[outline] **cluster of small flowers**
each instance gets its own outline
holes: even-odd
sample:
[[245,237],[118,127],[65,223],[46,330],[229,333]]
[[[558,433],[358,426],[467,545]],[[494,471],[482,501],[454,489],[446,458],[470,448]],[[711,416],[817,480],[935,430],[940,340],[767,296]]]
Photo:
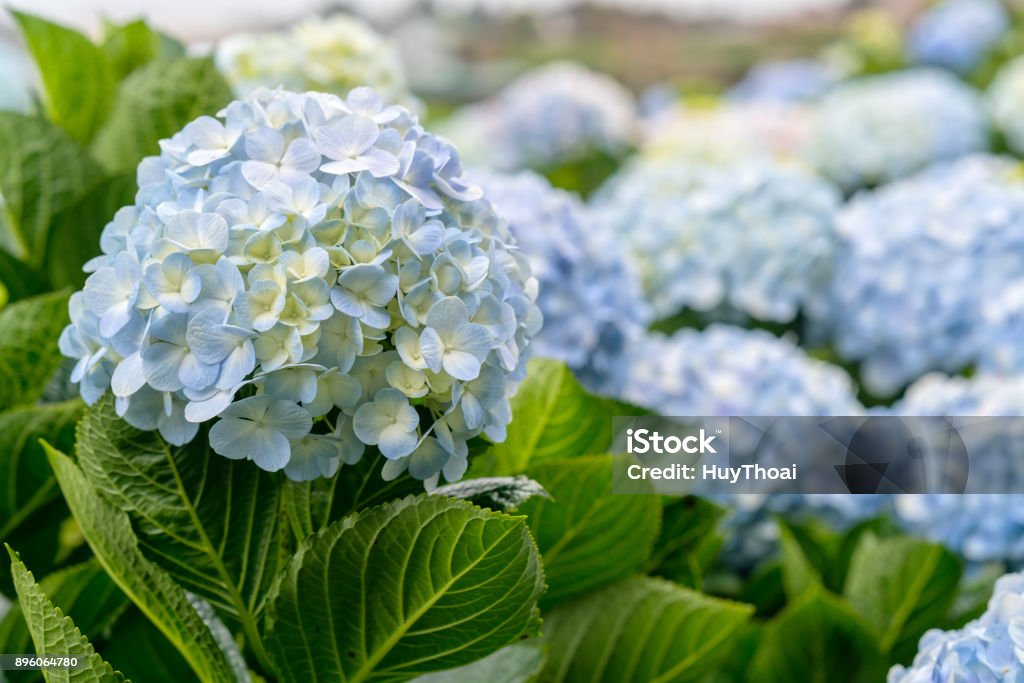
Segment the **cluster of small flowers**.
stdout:
[[759,319],[784,322],[793,321],[802,306],[828,281],[836,238],[834,219],[840,204],[839,192],[826,182],[791,167],[757,162],[725,167],[704,167],[692,164],[639,161],[626,167],[595,197],[594,210],[609,223],[634,260],[646,296],[657,317],[668,317],[688,308],[706,311],[724,306]]
[[1016,568],[1024,565],[1024,495],[991,493],[1024,485],[1024,474],[1020,461],[1020,444],[1024,442],[1024,424],[1020,419],[979,422],[978,417],[1010,416],[1017,417],[1024,415],[1024,375],[1003,376],[979,375],[970,379],[932,374],[922,378],[910,387],[904,399],[893,408],[893,413],[910,416],[961,416],[967,419],[960,431],[970,457],[970,485],[989,492],[981,493],[898,496],[895,505],[896,518],[907,531],[943,544],[973,563],[1000,562]]
[[523,374],[530,340],[542,321],[534,302],[538,286],[503,223],[475,187],[466,184],[456,149],[425,131],[405,108],[385,105],[373,90],[358,87],[343,100],[333,95],[262,90],[229,105],[217,118],[201,117],[161,144],[162,154],[140,163],[137,205],[120,210],[101,236],[103,255],[86,265],[91,277],[70,302],[72,323],[60,338],[63,353],[79,359],[73,378],[90,404],[111,387],[119,416],[140,429],[157,429],[173,445],[192,441],[200,423],[220,417],[208,435],[214,451],[231,459],[251,458],[261,467],[299,480],[331,475],[341,463],[358,461],[366,445],[376,446],[387,459],[385,478],[405,471],[433,486],[442,471],[447,480],[459,479],[466,466],[467,439],[482,433],[499,441],[511,416],[507,396]]
[[1008,13],[1000,0],[942,0],[919,17],[910,28],[907,45],[910,59],[915,63],[945,67],[962,74],[969,73],[979,65],[1009,28],[1010,20]]
[[977,619],[966,624],[962,629],[946,631],[931,629],[920,640],[918,653],[910,667],[896,665],[889,672],[886,683],[927,683],[960,681],[975,683],[1018,683],[1024,679],[1024,574],[1007,574],[997,581],[985,612]]
[[744,77],[727,92],[727,98],[738,101],[801,102],[812,100],[823,94],[835,82],[835,77],[822,62],[809,59],[793,59],[762,62],[750,69]]
[[444,131],[458,146],[467,162],[504,171],[528,169],[541,170],[566,162],[581,160],[596,152],[618,157],[632,145],[636,123],[636,105],[632,94],[614,79],[571,62],[557,62],[540,67],[521,76],[492,98],[458,111],[447,124]]
[[809,151],[811,161],[828,177],[847,190],[879,185],[912,173],[932,163],[952,159],[987,148],[987,122],[982,100],[976,92],[947,72],[928,69],[917,69],[854,80],[835,87],[820,101]]
[[970,364],[997,365],[1005,354],[998,353],[1002,336],[997,328],[1000,297],[1009,285],[1024,278],[1024,184],[1015,179],[1015,165],[1008,159],[975,155],[856,197],[841,213],[837,226],[843,241],[837,256],[833,283],[821,305],[812,307],[821,315],[813,323],[819,334],[832,338],[841,357],[863,361],[862,380],[871,392],[887,396],[928,370],[958,371]]
[[863,410],[856,398],[854,384],[842,369],[810,357],[796,345],[762,330],[751,330],[725,324],[713,324],[703,330],[683,329],[670,336],[653,333],[644,335],[631,345],[628,357],[628,378],[621,397],[631,403],[667,416],[712,416],[859,415]]
[[282,32],[251,34],[237,34],[227,37],[218,44],[214,56],[216,65],[231,85],[239,98],[244,98],[257,87],[280,87],[299,92],[311,90],[344,96],[351,89],[361,86],[372,86],[386,101],[410,104],[404,70],[398,53],[394,46],[363,21],[354,17],[338,14],[325,19],[312,19],[301,22]]
[[530,261],[533,273],[540,283],[539,305],[544,318],[544,326],[532,343],[536,354],[561,360],[571,367],[587,388],[598,393],[614,393],[624,380],[623,355],[629,342],[649,321],[639,286],[614,238],[575,196],[553,187],[542,176],[527,171],[514,174],[489,172],[473,173],[474,181],[480,184],[498,213],[509,221],[509,227],[521,251]]
[[642,153],[645,158],[676,163],[687,161],[695,163],[718,165],[756,160],[802,160],[807,154],[813,111],[810,107],[795,103],[764,101],[732,101],[701,108],[680,106],[663,109],[642,123],[641,129]]
[[987,105],[994,126],[1002,135],[1006,146],[1015,154],[1024,154],[1024,57],[1019,57],[1004,65],[996,75],[987,92]]

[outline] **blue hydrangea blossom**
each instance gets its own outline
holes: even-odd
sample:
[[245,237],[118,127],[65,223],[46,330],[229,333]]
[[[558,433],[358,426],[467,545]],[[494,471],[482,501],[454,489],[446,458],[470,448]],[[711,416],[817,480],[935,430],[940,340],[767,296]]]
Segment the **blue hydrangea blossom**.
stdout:
[[341,462],[356,462],[367,446],[376,446],[387,459],[386,477],[406,470],[432,487],[442,474],[451,482],[466,469],[467,440],[480,433],[501,441],[510,416],[508,397],[521,377],[542,317],[534,302],[538,285],[503,221],[463,175],[457,152],[450,144],[426,132],[405,108],[386,105],[372,89],[356,88],[344,100],[332,95],[261,90],[228,106],[217,118],[201,117],[161,145],[162,153],[139,164],[137,204],[120,210],[101,236],[102,255],[87,264],[88,281],[70,302],[71,322],[61,337],[61,350],[77,360],[73,376],[88,404],[111,390],[119,416],[140,429],[156,429],[173,445],[194,439],[200,423],[217,419],[208,436],[215,452],[302,480],[334,474]]
[[789,322],[829,279],[836,240],[834,221],[840,199],[838,191],[828,183],[794,168],[773,164],[755,163],[718,167],[643,161],[631,164],[613,178],[594,201],[594,212],[609,223],[635,262],[643,290],[657,317],[669,317],[687,308],[704,311],[726,306],[759,319]]
[[916,69],[853,80],[832,89],[819,103],[810,147],[810,158],[821,172],[847,190],[882,184],[910,174],[934,162],[948,160],[987,149],[987,122],[982,100],[974,90],[946,72],[929,69]]
[[928,631],[920,640],[918,653],[910,667],[896,665],[889,672],[886,683],[930,683],[952,681],[987,683],[1017,683],[1024,679],[1024,574],[1006,574],[997,581],[986,610],[980,617],[957,630],[945,631],[934,629]]
[[531,169],[537,170],[582,159],[596,152],[617,156],[625,152],[633,142],[636,123],[636,104],[631,93],[612,78],[571,62],[555,62],[538,68],[519,77],[491,99],[472,105],[455,114],[444,129],[444,133],[457,143],[467,162],[504,171]]
[[544,316],[544,326],[532,342],[537,354],[561,360],[569,365],[588,388],[603,393],[614,392],[624,379],[625,369],[622,359],[629,341],[646,325],[649,317],[636,279],[614,237],[602,222],[573,195],[554,188],[543,178],[530,171],[507,175],[495,173],[473,174],[498,212],[505,217],[522,253],[530,260],[532,269],[540,284],[538,303]]
[[818,310],[815,326],[832,339],[841,357],[862,361],[862,381],[875,394],[888,395],[929,370],[956,372],[971,364],[999,366],[1013,359],[998,350],[1005,347],[1005,330],[1012,329],[1013,319],[1000,317],[1013,309],[1011,300],[1000,306],[1011,285],[1024,279],[1024,184],[1018,181],[1012,160],[977,155],[856,197],[844,210],[837,225],[844,241],[839,251],[833,283]]
[[918,17],[910,28],[907,40],[907,45],[910,58],[915,63],[946,67],[958,73],[965,74],[976,68],[1010,27],[1010,16],[1000,0],[942,0]]
[[[940,494],[897,496],[895,506],[896,519],[907,531],[943,544],[973,563],[1000,562],[1016,568],[1024,565],[1024,496],[989,493],[975,493],[966,495]],[[960,416],[968,418],[1024,415],[1024,375],[979,375],[970,379],[932,374],[921,379],[909,388],[904,399],[893,408],[893,413],[912,416]],[[971,481],[990,486],[992,490],[1024,482],[1019,456],[1024,430],[1018,420],[993,422],[990,435],[982,422],[970,431]]]
[[738,83],[728,90],[727,97],[739,101],[799,102],[812,100],[823,94],[835,82],[835,77],[823,62],[807,59],[790,59],[764,62],[754,65]]

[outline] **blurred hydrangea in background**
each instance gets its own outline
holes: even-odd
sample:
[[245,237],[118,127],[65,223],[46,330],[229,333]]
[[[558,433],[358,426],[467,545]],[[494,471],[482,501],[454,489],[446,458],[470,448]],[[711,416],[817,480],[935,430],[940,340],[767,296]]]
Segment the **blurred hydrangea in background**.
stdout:
[[1013,160],[987,156],[975,156],[925,171],[915,176],[854,198],[842,213],[838,223],[843,242],[836,260],[836,270],[815,326],[831,339],[842,358],[862,361],[862,382],[874,393],[886,397],[929,370],[960,371],[973,364],[996,364],[998,336],[986,321],[985,310],[1011,284],[1024,278],[1024,185],[1020,181]]
[[942,0],[916,19],[909,30],[907,47],[910,59],[915,63],[945,67],[962,74],[966,74],[977,68],[1007,31],[1010,25],[1010,16],[999,0]]
[[613,79],[575,63],[554,61],[519,77],[490,99],[471,105],[455,114],[444,126],[443,132],[456,143],[468,163],[504,171],[528,169],[541,170],[597,154],[619,157],[634,144],[636,121],[636,103],[630,91]]
[[348,15],[340,14],[329,17],[305,20],[279,32],[233,34],[219,42],[215,51],[215,63],[241,99],[257,87],[280,87],[299,92],[313,90],[343,96],[355,87],[366,86],[374,88],[385,101],[411,105],[411,97],[407,89],[404,69],[397,50],[390,42],[362,20]]
[[542,320],[533,301],[538,288],[505,225],[475,187],[466,183],[455,149],[425,131],[405,108],[386,105],[373,90],[358,87],[345,98],[262,89],[226,107],[220,119],[201,117],[161,144],[162,153],[139,164],[137,205],[120,210],[102,236],[103,255],[91,261],[84,290],[71,296],[71,324],[60,339],[62,352],[79,360],[74,375],[88,404],[111,388],[119,415],[138,429],[157,429],[173,445],[192,441],[202,423],[220,417],[208,434],[213,451],[232,459],[253,459],[259,467],[301,480],[333,475],[341,462],[357,462],[366,445],[376,445],[387,460],[383,475],[391,479],[406,470],[432,487],[442,474],[451,482],[466,471],[467,440],[482,433],[501,441],[511,416],[508,397],[523,374],[531,340]]
[[996,75],[987,93],[987,105],[994,126],[1001,135],[1008,149],[1016,154],[1024,154],[1024,57],[1018,57],[1004,65]]
[[998,580],[985,612],[977,619],[970,622],[960,629],[948,631],[930,629],[921,639],[918,653],[910,667],[896,665],[889,671],[887,683],[933,683],[939,681],[959,681],[983,683],[1002,681],[1010,683],[1024,679],[1024,574],[1008,574]]
[[727,91],[726,97],[739,101],[798,102],[813,100],[821,96],[837,79],[822,62],[809,59],[794,59],[760,62],[750,69],[744,77]]
[[638,161],[628,165],[596,196],[593,207],[600,218],[607,221],[635,263],[646,296],[658,318],[667,318],[687,309],[709,311],[724,307],[758,319],[781,322],[791,322],[802,308],[829,280],[836,241],[834,221],[841,199],[835,187],[796,168],[774,164],[756,163],[718,167]]
[[848,191],[863,187],[871,187],[906,176],[932,163],[944,161],[988,149],[988,129],[983,101],[976,91],[946,72],[922,68],[849,81],[835,87],[821,100],[816,114],[809,156],[820,171]]
[[543,177],[527,171],[514,174],[474,173],[472,178],[483,186],[485,195],[502,217],[506,219],[522,253],[530,260],[533,273],[540,283],[538,302],[544,317],[544,326],[533,342],[536,355],[563,360],[589,389],[601,393],[614,393],[625,379],[626,369],[623,359],[629,341],[645,327],[649,316],[637,283],[616,237],[607,230],[607,226],[574,195],[552,187]]

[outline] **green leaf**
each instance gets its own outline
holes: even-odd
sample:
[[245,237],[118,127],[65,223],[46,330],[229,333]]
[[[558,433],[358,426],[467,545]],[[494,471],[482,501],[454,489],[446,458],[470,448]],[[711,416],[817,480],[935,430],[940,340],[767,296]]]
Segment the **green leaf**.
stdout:
[[548,359],[534,359],[529,362],[528,373],[511,402],[513,418],[505,443],[496,444],[483,455],[473,461],[472,476],[497,476],[520,474],[531,464],[544,459],[554,459],[606,452],[611,446],[611,418],[614,414],[614,405],[609,401],[587,394],[564,364]]
[[127,515],[100,497],[76,465],[67,456],[46,445],[47,455],[66,501],[97,559],[118,586],[176,648],[188,662],[201,681],[215,683],[226,681],[249,681],[248,673],[239,665],[237,653],[225,652],[225,642],[215,636],[211,622],[198,613],[195,601],[162,570],[142,554]]
[[62,360],[57,341],[62,330],[69,322],[67,306],[68,296],[64,291],[27,299],[7,306],[0,313],[0,388],[0,411],[16,406],[32,403],[41,397],[50,379],[56,371]]
[[13,15],[39,70],[44,88],[43,99],[48,117],[80,143],[88,143],[109,113],[115,86],[114,68],[104,51],[78,32],[34,15],[13,11]]
[[295,535],[300,540],[353,513],[393,500],[423,492],[423,483],[404,473],[394,480],[386,481],[380,475],[385,459],[379,454],[368,453],[355,465],[344,465],[333,478],[321,478],[307,482],[286,481],[284,485],[284,504]]
[[395,681],[472,662],[538,629],[536,603],[544,585],[537,551],[522,519],[480,509],[464,501],[420,494],[346,517],[315,535],[302,546],[272,591],[267,619],[267,638],[281,681]]
[[479,506],[499,510],[513,510],[520,507],[527,500],[536,496],[550,499],[550,495],[539,483],[519,474],[514,477],[495,477],[475,479],[469,479],[439,487],[433,494],[465,499]]
[[87,409],[79,425],[77,450],[79,465],[93,486],[133,519],[142,551],[187,590],[210,602],[225,619],[241,626],[258,657],[264,659],[258,625],[270,584],[283,563],[285,528],[281,513],[281,478],[258,468],[252,462],[231,460],[211,452],[205,433],[182,448],[172,448],[154,432],[137,430],[118,418],[109,398]]
[[709,597],[660,579],[633,578],[588,595],[579,600],[562,604],[546,616],[544,627],[549,647],[547,664],[541,679],[547,683],[587,683],[631,681],[663,683],[701,680],[714,670],[750,617],[752,610],[749,606]]
[[0,479],[0,539],[4,538],[39,509],[59,496],[59,492],[38,439],[45,439],[61,448],[73,447],[75,426],[84,406],[78,399],[61,403],[19,408],[0,413]]
[[725,509],[709,501],[693,496],[666,500],[663,505],[661,528],[650,559],[647,564],[649,572],[692,588],[699,588],[704,574],[711,565],[722,545],[723,537],[717,530],[718,524],[726,513]]
[[101,647],[101,651],[106,659],[126,676],[138,681],[153,680],[155,672],[159,672],[160,681],[187,681],[196,679],[188,664],[180,654],[163,635],[148,621],[143,613],[133,607],[119,619],[109,637]]
[[490,655],[471,664],[462,667],[424,675],[413,679],[413,683],[530,683],[536,679],[544,665],[546,654],[541,639],[533,639],[507,646]]
[[[40,588],[62,613],[70,617],[84,634],[101,634],[115,623],[129,602],[94,558],[85,562],[54,572],[44,577],[39,583]],[[31,636],[19,605],[15,604],[0,624],[0,652],[17,653],[30,651]]]
[[0,200],[0,248],[37,269],[41,267],[49,238],[50,225],[54,215],[77,202],[98,180],[103,173],[85,150],[60,129],[44,120],[10,112],[0,112]]
[[[17,258],[0,246],[0,283],[6,291],[7,295],[6,303],[18,301],[47,291],[49,287],[44,277],[27,264]],[[0,245],[4,243],[4,218],[0,215]],[[0,197],[0,214],[3,209],[3,201]],[[0,311],[5,306],[0,305]],[[0,188],[0,195],[2,195],[2,188]],[[4,162],[0,161],[0,166]]]
[[762,634],[748,679],[760,683],[845,683],[883,680],[888,667],[875,650],[870,635],[852,610],[838,598],[818,588],[812,588],[768,624]]
[[962,570],[957,557],[941,546],[906,537],[879,538],[867,533],[862,539],[853,557],[844,593],[853,607],[872,628],[882,653],[891,653],[896,661],[907,661],[913,658],[919,639],[929,629],[940,623],[954,601]]
[[520,506],[520,512],[528,516],[530,529],[541,551],[548,588],[543,603],[552,604],[622,578],[637,570],[648,560],[660,526],[661,500],[656,495],[613,495],[611,491],[612,456],[593,456],[539,463],[528,470],[529,476],[539,482],[554,499],[533,498]]
[[139,19],[119,25],[106,23],[102,47],[112,64],[119,80],[138,68],[159,58],[171,59],[184,56],[184,48],[176,41],[152,29],[144,20]]
[[169,137],[181,130],[185,125],[202,115],[213,115],[232,100],[232,95],[229,87],[209,59],[184,58],[172,60],[158,60],[140,67],[130,74],[119,86],[114,107],[109,119],[97,135],[92,147],[93,155],[109,170],[116,173],[134,170],[143,157],[159,154],[158,140]]
[[22,612],[30,630],[37,655],[68,655],[80,657],[85,663],[78,669],[47,669],[45,675],[47,682],[106,683],[124,680],[123,676],[114,670],[97,654],[88,640],[68,617],[50,601],[15,552],[8,546],[12,564],[12,570]]
[[82,269],[86,261],[100,254],[100,239],[103,229],[114,217],[119,208],[133,203],[137,188],[136,175],[132,172],[104,178],[85,196],[53,217],[49,242],[44,262],[47,275],[53,287],[82,289],[87,275]]

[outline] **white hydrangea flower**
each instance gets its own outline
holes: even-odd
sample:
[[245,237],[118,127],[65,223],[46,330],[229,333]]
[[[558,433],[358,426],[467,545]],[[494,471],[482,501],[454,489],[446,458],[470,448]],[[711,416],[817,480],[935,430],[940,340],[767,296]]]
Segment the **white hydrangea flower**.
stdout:
[[840,199],[838,191],[828,183],[792,167],[759,163],[719,167],[641,161],[626,166],[594,199],[594,215],[609,222],[635,262],[643,290],[657,317],[666,318],[688,308],[705,312],[724,306],[762,320],[790,322],[828,280],[832,269],[832,256],[837,243],[834,222]]
[[994,127],[1002,134],[1008,148],[1016,154],[1024,154],[1024,57],[1019,57],[1004,65],[997,74],[990,85],[986,96],[988,108]]
[[356,462],[367,446],[376,446],[392,462],[385,473],[391,477],[406,469],[430,486],[463,473],[468,440],[482,433],[500,440],[510,417],[508,398],[522,376],[541,317],[534,301],[538,287],[525,257],[519,254],[505,222],[464,178],[456,149],[425,131],[405,108],[386,105],[373,90],[357,87],[344,100],[328,94],[262,90],[230,105],[216,118],[203,117],[161,144],[162,154],[141,162],[136,206],[120,210],[102,234],[103,255],[86,264],[91,276],[70,302],[72,322],[61,337],[61,351],[78,360],[73,376],[88,404],[112,389],[118,414],[138,429],[157,429],[176,446],[194,439],[200,423],[219,418],[208,434],[215,452],[299,479],[333,475],[341,462]]
[[810,150],[811,159],[822,173],[847,190],[878,185],[910,174],[934,162],[946,161],[988,148],[988,134],[986,117],[981,97],[971,88],[944,71],[921,68],[853,80],[834,88],[819,103]]
[[219,42],[214,55],[216,65],[234,89],[237,96],[242,98],[258,87],[282,87],[299,92],[311,90],[344,96],[349,90],[359,86],[371,86],[387,101],[413,105],[407,87],[404,69],[397,48],[361,19],[343,14],[337,14],[326,18],[312,18],[278,32],[233,34]]
[[612,78],[572,62],[555,62],[538,68],[521,76],[492,98],[458,111],[445,126],[444,133],[457,143],[467,162],[504,171],[529,169],[542,170],[565,162],[578,161],[595,152],[616,156],[621,155],[633,144],[637,105],[631,93]]

